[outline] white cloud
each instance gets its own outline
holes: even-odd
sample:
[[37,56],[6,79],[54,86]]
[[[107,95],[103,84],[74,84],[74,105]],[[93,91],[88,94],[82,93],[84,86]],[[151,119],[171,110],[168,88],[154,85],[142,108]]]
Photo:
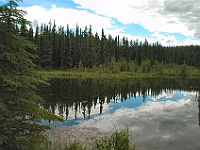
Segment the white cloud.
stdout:
[[164,45],[172,45],[176,43],[178,43],[178,42],[175,37],[176,36],[169,35],[171,36],[166,36],[162,34],[158,33],[160,32],[156,32],[152,34],[152,38],[157,39],[155,40],[159,41]]
[[99,30],[103,28],[112,28],[112,23],[111,19],[90,13],[88,11],[84,10],[69,9],[65,8],[56,7],[56,5],[51,5],[53,6],[49,9],[46,9],[39,6],[33,6],[25,8],[24,8],[28,13],[26,16],[27,19],[31,21],[37,20],[37,21],[39,24],[44,23],[48,24],[51,19],[52,23],[55,18],[55,20],[57,25],[59,26],[61,25],[65,27],[69,24],[70,28],[75,28],[77,23],[80,26],[78,27],[85,28],[86,24],[87,26],[92,25],[94,31]]
[[54,9],[56,8],[56,5],[54,4],[50,6]]
[[184,40],[182,45],[200,45],[200,40],[198,39],[191,39],[190,38],[186,39],[185,42]]
[[[167,17],[160,13],[162,10],[164,6],[164,1],[162,0],[145,0],[141,1],[133,0],[126,0],[122,1],[110,0],[109,1],[105,0],[74,0],[75,3],[80,4],[80,8],[84,8],[89,9],[94,11],[98,14],[100,14],[104,15],[108,17],[112,17],[116,18],[121,22],[125,24],[128,24],[133,23],[142,25],[145,28],[152,32],[164,32],[177,33],[181,33],[186,36],[194,34],[192,33],[194,32],[188,30],[187,26],[186,26],[181,22],[177,20],[179,19],[175,16]],[[174,21],[173,23],[171,22]]]
[[195,37],[199,37],[200,39],[200,34],[199,30],[200,24],[200,18],[198,14],[199,14],[200,10],[200,1],[198,0],[189,0],[191,1],[185,0],[178,1],[174,0],[165,0],[164,5],[163,11],[160,13],[162,14],[166,17],[169,17],[176,16],[177,20],[181,22],[182,24],[186,26],[189,31],[193,32],[192,36]]
[[[167,3],[163,0],[141,0],[143,1],[129,0],[120,1],[112,0],[107,1],[105,0],[74,0],[74,3],[79,4],[81,9],[64,8],[58,7],[54,4],[49,9],[43,8],[39,6],[32,6],[24,8],[23,9],[27,10],[28,14],[26,17],[28,20],[33,21],[34,26],[37,24],[46,23],[47,25],[51,19],[52,23],[55,18],[57,26],[61,25],[65,27],[69,24],[70,28],[75,28],[77,23],[83,29],[91,24],[93,28],[94,35],[96,31],[100,34],[103,27],[107,36],[110,34],[114,37],[118,35],[122,38],[122,37],[126,37],[130,40],[140,39],[138,41],[144,41],[145,37],[139,36],[134,36],[125,32],[123,27],[119,27],[114,23],[112,19],[115,18],[120,22],[124,24],[129,24],[133,23],[138,24],[142,26],[146,29],[153,33],[151,37],[146,39],[151,43],[158,41],[164,45],[183,45],[200,44],[200,40],[196,39],[191,39],[190,36],[198,36],[198,22],[194,23],[185,19],[177,13],[168,13],[173,10],[169,10],[169,3]],[[175,33],[179,33],[184,35],[188,37],[188,39],[184,41],[179,41],[175,36],[171,35],[163,35],[162,32]],[[189,12],[186,11],[188,15],[186,16],[191,16],[195,12],[189,9]],[[194,16],[192,20],[197,20],[199,16]],[[94,11],[96,13],[90,13],[87,9]],[[199,9],[194,9],[197,11]]]
[[[144,0],[140,1],[136,0],[126,0],[120,1],[112,0],[106,1],[108,0],[74,0],[74,2],[80,5],[80,8],[93,10],[95,13],[107,16],[107,17],[114,18],[118,19],[118,21],[124,24],[128,24],[133,23],[138,24],[142,26],[151,32],[155,32],[155,34],[162,32],[175,33],[179,33],[187,37],[191,37],[195,36],[198,37],[199,29],[200,20],[198,16],[191,17],[195,11],[200,12],[200,7],[196,6],[197,3],[200,3],[196,0],[193,0],[191,8],[184,6],[192,2],[188,1],[181,2],[173,0],[168,1],[162,0]],[[166,36],[162,35],[164,39],[159,42],[166,42],[166,44],[170,45],[170,43],[177,43],[178,41],[172,36]],[[186,19],[185,14],[178,12],[179,8],[184,11],[184,13],[188,14]],[[168,9],[173,6],[173,13],[170,13]],[[192,17],[197,23],[194,24],[194,21],[191,21]],[[181,9],[182,4],[186,10]],[[153,37],[156,39],[160,39],[160,37]],[[192,42],[191,40],[192,44],[196,43],[198,42]]]

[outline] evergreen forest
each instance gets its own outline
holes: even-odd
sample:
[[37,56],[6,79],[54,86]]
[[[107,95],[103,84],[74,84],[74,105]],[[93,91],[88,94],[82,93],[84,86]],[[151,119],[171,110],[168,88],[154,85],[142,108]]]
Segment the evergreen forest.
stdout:
[[67,23],[66,28],[62,26],[57,26],[55,20],[54,20],[53,24],[50,20],[49,24],[41,24],[41,27],[38,26],[34,32],[32,28],[26,29],[25,27],[22,32],[24,36],[25,36],[37,46],[37,50],[36,54],[38,57],[35,61],[35,63],[43,68],[63,69],[67,69],[76,68],[82,66],[87,68],[98,67],[101,65],[108,65],[112,62],[119,62],[122,64],[120,68],[121,71],[130,71],[130,67],[127,67],[126,62],[135,66],[140,66],[144,61],[147,66],[153,66],[158,63],[167,64],[174,64],[181,65],[185,64],[190,66],[199,67],[200,65],[200,45],[172,46],[162,46],[160,42],[150,43],[145,39],[145,41],[129,40],[125,37],[120,37],[118,36],[114,37],[105,34],[103,28],[100,36],[97,32],[93,33],[92,29],[92,25],[87,26],[83,29],[79,28],[78,24],[76,25],[76,29],[70,29]]

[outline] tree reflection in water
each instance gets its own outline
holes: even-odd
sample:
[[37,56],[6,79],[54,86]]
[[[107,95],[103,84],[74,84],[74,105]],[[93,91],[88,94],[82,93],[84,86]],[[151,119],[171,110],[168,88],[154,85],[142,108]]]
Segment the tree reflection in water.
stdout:
[[[132,97],[143,96],[143,103],[148,95],[155,97],[163,92],[173,92],[174,90],[191,91],[199,91],[200,80],[194,79],[183,80],[181,79],[158,78],[154,79],[138,78],[128,79],[127,80],[119,79],[51,79],[50,82],[51,86],[47,87],[48,86],[41,86],[39,92],[40,96],[45,100],[44,106],[43,104],[44,109],[50,110],[53,113],[57,114],[64,119],[68,120],[72,109],[74,113],[74,119],[77,120],[78,118],[78,113],[82,113],[83,119],[91,119],[91,109],[96,108],[97,104],[99,108],[99,114],[102,114],[104,111],[104,105],[105,103],[109,104],[110,102],[114,103],[123,102]],[[198,119],[200,120],[200,101],[200,96],[198,96],[198,104],[199,112]],[[199,126],[200,122],[199,120]]]

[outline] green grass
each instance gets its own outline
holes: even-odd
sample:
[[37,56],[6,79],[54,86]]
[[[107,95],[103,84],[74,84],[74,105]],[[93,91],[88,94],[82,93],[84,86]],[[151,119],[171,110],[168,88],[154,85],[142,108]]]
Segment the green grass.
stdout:
[[95,145],[94,149],[99,150],[136,150],[136,144],[132,145],[130,143],[129,136],[127,131],[121,131],[119,133],[118,131],[114,132],[111,136],[112,137],[107,138],[103,138],[99,140],[98,139]]
[[[158,72],[153,71],[149,73],[145,73],[137,72],[138,73],[132,72],[121,72],[117,73],[103,72],[94,72],[90,71],[80,72],[73,70],[67,71],[57,70],[37,71],[39,72],[43,75],[49,78],[96,78],[94,79],[101,78],[108,78],[108,79],[112,78],[123,79],[141,77],[149,78],[154,77],[162,77],[160,76],[167,77],[180,77],[180,69],[168,68],[164,68],[166,69],[162,69],[162,71]],[[189,68],[185,71],[187,72],[187,77],[190,78],[200,78],[200,71],[194,68]]]
[[54,70],[56,71],[39,71],[40,73],[49,78],[127,78],[134,77],[137,75],[133,73],[128,73],[122,72],[118,74],[105,73],[93,72],[85,72],[69,71],[58,71]]
[[108,73],[91,72],[81,72],[65,71],[58,71],[54,70],[56,71],[43,71],[39,73],[41,73],[45,76],[49,78],[96,78],[94,79],[99,78],[106,78],[111,79],[109,78],[125,79],[129,78],[144,77],[153,77],[158,76],[158,75],[154,73],[150,73],[146,74],[148,73],[143,74],[139,73],[125,72],[121,72],[116,74]]

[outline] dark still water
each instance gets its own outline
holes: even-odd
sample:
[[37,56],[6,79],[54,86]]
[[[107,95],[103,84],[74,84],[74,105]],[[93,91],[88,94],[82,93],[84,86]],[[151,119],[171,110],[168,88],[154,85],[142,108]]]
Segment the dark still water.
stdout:
[[200,150],[200,127],[199,118],[200,112],[198,104],[200,100],[199,94],[200,90],[200,81],[193,79],[186,80],[178,79],[167,79],[162,78],[152,79],[140,79],[136,78],[134,79],[125,80],[111,79],[102,80],[86,79],[54,79],[50,80],[51,87],[40,87],[40,94],[45,101],[44,108],[60,116],[66,120],[65,122],[51,122],[52,127],[60,125],[67,126],[96,127],[103,131],[110,131],[114,132],[115,130],[128,129],[132,139],[132,141],[137,142],[137,146],[147,150],[156,149],[167,149]]

